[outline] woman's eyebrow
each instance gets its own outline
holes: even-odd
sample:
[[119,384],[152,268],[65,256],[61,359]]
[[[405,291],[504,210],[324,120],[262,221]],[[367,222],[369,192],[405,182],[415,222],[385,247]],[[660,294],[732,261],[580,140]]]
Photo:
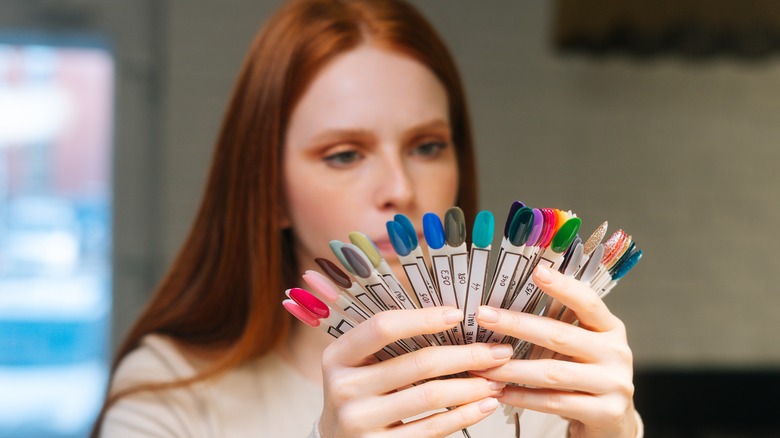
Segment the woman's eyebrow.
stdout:
[[356,128],[334,128],[330,129],[327,129],[318,133],[311,138],[309,142],[311,144],[326,144],[335,141],[340,141],[346,139],[355,139],[359,140],[372,138],[373,134],[368,130]]
[[[358,128],[330,128],[317,133],[309,140],[308,144],[320,145],[340,141],[347,139],[356,140],[369,140],[374,138],[375,134],[370,130]],[[414,126],[404,131],[403,136],[406,138],[411,138],[423,134],[428,134],[432,131],[436,132],[440,131],[450,133],[450,124],[443,119],[437,118]]]
[[422,123],[413,127],[405,131],[405,138],[414,137],[421,134],[427,134],[432,132],[430,131],[439,132],[446,132],[448,135],[450,132],[450,124],[446,121],[442,119],[435,119],[430,121]]

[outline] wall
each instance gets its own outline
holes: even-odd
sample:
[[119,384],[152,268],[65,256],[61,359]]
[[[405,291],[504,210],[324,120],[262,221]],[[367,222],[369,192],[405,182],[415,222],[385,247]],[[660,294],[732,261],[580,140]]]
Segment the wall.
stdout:
[[[773,229],[780,219],[780,204],[774,190],[780,181],[774,168],[780,163],[778,111],[780,99],[780,60],[746,63],[726,59],[695,63],[672,57],[649,60],[554,55],[547,44],[552,3],[540,0],[476,2],[465,0],[416,0],[450,44],[465,76],[474,118],[484,207],[502,217],[514,198],[535,206],[571,208],[584,218],[584,229],[591,230],[606,218],[612,230],[624,227],[645,250],[646,256],[608,300],[611,309],[626,322],[638,367],[721,367],[776,366],[780,361],[780,346],[770,334],[780,306],[780,294],[775,294],[780,278]],[[213,142],[232,83],[255,29],[277,2],[194,0],[168,3],[164,54],[162,139],[158,235],[162,237],[158,277],[176,251],[189,226],[201,192]]]

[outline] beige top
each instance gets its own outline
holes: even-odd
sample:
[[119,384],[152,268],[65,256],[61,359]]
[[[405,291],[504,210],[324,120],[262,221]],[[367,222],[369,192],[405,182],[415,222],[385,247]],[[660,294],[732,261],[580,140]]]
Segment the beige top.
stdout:
[[[166,391],[138,393],[121,399],[108,410],[99,435],[106,438],[174,437],[191,438],[253,437],[318,437],[314,425],[321,412],[323,395],[321,386],[306,380],[276,354],[272,353],[228,372],[221,376],[189,387]],[[171,381],[194,375],[196,368],[179,351],[169,339],[158,335],[149,335],[144,338],[140,347],[129,354],[121,363],[112,381],[111,390],[115,391],[139,383]],[[521,417],[521,428],[523,437],[566,437],[568,422],[557,416],[527,411]],[[495,413],[469,429],[473,438],[488,437],[493,438],[514,437],[514,425],[507,424],[501,407]],[[459,432],[452,437],[463,437]]]

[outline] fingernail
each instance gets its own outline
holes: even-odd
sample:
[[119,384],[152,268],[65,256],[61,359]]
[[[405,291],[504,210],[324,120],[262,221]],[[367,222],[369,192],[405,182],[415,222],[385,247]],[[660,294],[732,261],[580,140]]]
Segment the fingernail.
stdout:
[[492,323],[499,321],[499,313],[495,310],[489,307],[485,306],[481,306],[477,308],[476,316],[480,321]]
[[479,408],[482,413],[488,413],[493,411],[497,408],[499,403],[497,399],[493,398],[488,398],[479,403]]
[[494,391],[498,391],[501,390],[506,386],[506,382],[501,382],[490,380],[489,379],[488,384],[489,388]]
[[535,273],[536,279],[542,282],[547,284],[551,283],[553,279],[551,270],[544,266],[537,266]]
[[511,346],[506,344],[498,344],[496,345],[491,345],[490,350],[491,354],[494,359],[505,359],[509,357],[513,354],[513,350]]
[[456,309],[452,309],[445,312],[443,317],[446,324],[452,324],[461,321],[463,318],[463,312]]

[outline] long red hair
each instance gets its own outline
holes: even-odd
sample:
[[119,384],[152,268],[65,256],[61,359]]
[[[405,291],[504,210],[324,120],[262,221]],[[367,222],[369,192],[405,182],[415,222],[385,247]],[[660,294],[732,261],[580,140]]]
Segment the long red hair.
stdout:
[[462,84],[451,55],[434,29],[413,7],[400,0],[301,0],[287,3],[269,20],[253,42],[246,57],[225,113],[212,161],[204,195],[193,225],[180,252],[147,305],[119,348],[112,369],[150,333],[168,335],[183,345],[218,352],[219,358],[209,370],[190,379],[174,382],[134,387],[110,394],[102,412],[119,398],[141,390],[157,390],[185,385],[210,377],[266,353],[288,334],[293,319],[280,306],[284,289],[297,283],[299,274],[293,249],[292,230],[284,230],[280,221],[283,215],[281,160],[285,132],[292,110],[318,72],[334,57],[366,42],[407,55],[428,67],[444,85],[448,95],[452,136],[458,159],[460,188],[457,202],[471,222],[475,216],[477,192],[471,131]]

